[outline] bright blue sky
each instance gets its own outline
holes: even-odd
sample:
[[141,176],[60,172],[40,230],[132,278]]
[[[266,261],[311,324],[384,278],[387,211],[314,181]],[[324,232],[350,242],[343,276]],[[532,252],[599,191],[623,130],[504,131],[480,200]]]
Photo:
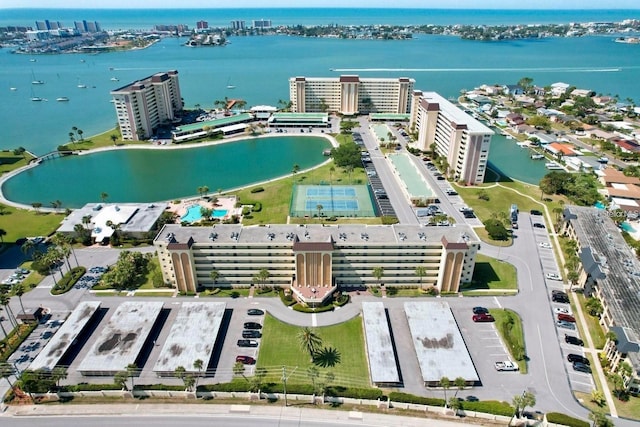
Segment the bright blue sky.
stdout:
[[152,8],[223,8],[227,7],[240,8],[295,7],[329,7],[430,8],[511,9],[634,9],[640,8],[640,2],[636,0],[611,0],[605,2],[601,0],[536,0],[536,2],[507,0],[395,0],[391,2],[387,0],[236,0],[232,2],[216,0],[110,0],[101,2],[82,0],[1,0],[0,8]]

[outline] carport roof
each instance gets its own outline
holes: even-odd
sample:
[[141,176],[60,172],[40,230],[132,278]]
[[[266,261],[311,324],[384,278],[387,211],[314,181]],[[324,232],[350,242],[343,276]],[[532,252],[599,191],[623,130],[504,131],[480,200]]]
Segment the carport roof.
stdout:
[[387,319],[383,303],[381,302],[363,302],[362,305],[363,318],[371,379],[374,384],[388,384],[400,382],[396,359],[391,338],[389,323]]
[[405,302],[404,307],[424,383],[438,383],[442,377],[454,378],[461,377],[468,382],[478,382],[479,378],[464,341],[448,303],[444,302]]
[[156,372],[173,373],[177,367],[181,366],[185,368],[187,372],[197,372],[193,365],[196,360],[203,360],[205,370],[211,356],[225,311],[226,303],[220,302],[214,303],[192,302],[183,302],[153,370]]

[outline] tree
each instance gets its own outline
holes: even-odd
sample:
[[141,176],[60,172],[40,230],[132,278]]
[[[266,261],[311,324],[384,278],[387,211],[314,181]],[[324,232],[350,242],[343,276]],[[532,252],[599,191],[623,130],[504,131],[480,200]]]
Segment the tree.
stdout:
[[7,312],[9,321],[13,328],[17,327],[17,322],[10,306],[10,296],[5,293],[0,293],[0,305],[4,306],[5,311]]
[[601,302],[598,298],[592,297],[586,301],[585,306],[585,307],[591,316],[599,316],[603,313],[604,309]]
[[67,379],[68,373],[66,368],[62,366],[56,366],[51,372],[51,377],[53,381],[55,381],[56,386],[59,390],[60,386],[60,381]]
[[241,375],[244,379],[248,381],[245,375],[244,374],[244,364],[241,362],[236,362],[233,367],[233,374],[237,376]]
[[21,313],[25,313],[24,307],[22,302],[21,297],[25,292],[24,285],[23,283],[19,283],[14,285],[14,294],[18,297],[21,308]]
[[324,208],[322,204],[318,204],[317,203],[316,208],[318,212],[318,218],[321,218],[322,214],[322,211]]
[[108,193],[104,192],[101,192],[100,195],[100,199],[101,199],[103,203],[105,203],[109,196]]
[[311,381],[314,394],[317,394],[317,384],[316,382],[320,375],[318,368],[314,366],[310,366],[307,370],[307,375]]
[[332,181],[333,172],[334,173],[335,171],[335,167],[333,165],[329,168],[330,180],[330,184],[334,183]]
[[204,368],[204,364],[203,360],[199,359],[198,359],[194,361],[193,366],[198,372],[198,375],[196,376],[195,383],[195,389],[197,390],[199,379],[201,375],[201,373]]
[[415,269],[415,273],[417,277],[418,276],[420,281],[420,285],[422,288],[423,281],[423,277],[426,275],[427,271],[425,267],[423,266],[417,266]]
[[133,363],[126,366],[126,373],[129,378],[130,376],[131,382],[131,389],[132,393],[135,390],[134,377],[138,375],[139,371],[139,370],[135,363]]
[[454,397],[456,397],[459,391],[463,390],[466,385],[466,380],[462,377],[456,377],[453,382],[453,384],[457,389],[454,395]]
[[451,397],[448,401],[447,403],[449,408],[450,408],[454,411],[456,415],[458,415],[458,411],[462,408],[462,401],[455,397]]
[[3,229],[0,229],[0,242],[3,242],[3,237],[7,235],[7,231]]
[[194,386],[196,382],[196,380],[192,374],[188,374],[183,377],[183,382],[187,391],[192,391]]
[[591,401],[595,403],[600,407],[603,407],[606,402],[605,394],[601,391],[596,389],[593,389],[591,393]]
[[440,380],[440,386],[442,387],[444,394],[445,408],[447,404],[447,391],[451,386],[451,382],[449,378],[445,376],[443,376]]
[[38,213],[40,212],[40,208],[42,207],[42,203],[38,202],[35,202],[31,204],[35,211]]
[[535,406],[536,400],[535,396],[532,392],[525,391],[521,395],[517,395],[513,397],[512,402],[515,411],[513,416],[519,418],[525,410],[526,407],[531,407]]
[[352,142],[348,142],[339,145],[331,150],[331,155],[334,160],[336,166],[341,167],[346,167],[350,165],[355,168],[362,166],[361,156],[361,152],[360,147],[356,144]]
[[261,286],[262,289],[265,285],[267,280],[269,279],[270,275],[269,271],[267,269],[263,268],[254,276],[254,280],[258,282]]
[[127,390],[127,385],[128,375],[126,371],[118,371],[114,376],[114,383],[123,389]]
[[298,332],[297,337],[300,346],[304,351],[308,352],[311,358],[312,359],[322,344],[322,340],[320,336],[315,333],[312,329],[308,327],[304,327]]
[[197,191],[200,196],[200,197],[204,197],[209,191],[209,187],[205,185],[197,187]]
[[80,128],[79,130],[78,128],[77,133],[80,139],[80,141],[84,141],[83,134],[83,132]]
[[180,379],[182,379],[185,377],[186,373],[186,368],[182,366],[179,366],[175,368],[174,372],[174,376]]
[[490,218],[492,219],[488,219],[484,222],[485,228],[489,236],[493,240],[507,240],[509,237],[509,233],[502,222],[497,219]]
[[525,93],[527,93],[531,90],[533,81],[533,79],[529,77],[523,77],[518,81],[518,85],[522,87]]
[[380,284],[381,279],[384,275],[384,268],[381,266],[376,266],[378,267],[374,267],[372,271],[372,275],[377,279],[378,283],[379,286]]
[[117,142],[118,136],[115,134],[111,134],[110,137],[111,141],[116,145],[116,140]]
[[294,164],[292,170],[292,176],[295,176],[300,170],[300,166],[298,164]]
[[[215,285],[218,278],[219,278],[219,274],[218,270],[214,269],[210,272],[209,276],[212,281],[213,281],[214,285]],[[200,359],[200,364],[202,364],[202,362]]]
[[593,427],[613,427],[614,423],[609,419],[607,418],[605,413],[601,410],[593,410],[589,413],[588,417],[593,423]]

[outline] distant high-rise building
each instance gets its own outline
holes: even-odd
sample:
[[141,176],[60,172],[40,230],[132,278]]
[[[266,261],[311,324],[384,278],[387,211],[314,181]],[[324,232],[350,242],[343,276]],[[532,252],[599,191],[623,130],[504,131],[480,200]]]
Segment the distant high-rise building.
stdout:
[[196,25],[198,30],[208,29],[209,28],[208,23],[207,21],[201,20],[202,21],[198,21]]
[[151,136],[158,126],[169,123],[176,119],[176,113],[182,110],[184,105],[182,100],[178,77],[178,71],[172,70],[155,74],[129,84],[111,92],[113,99],[119,127],[124,140],[141,140]]
[[85,21],[74,21],[74,28],[81,33],[87,32],[86,31]]
[[48,30],[46,21],[37,21],[35,22],[36,26],[36,30],[43,31],[44,31]]
[[253,27],[257,29],[264,29],[271,28],[272,25],[271,20],[267,20],[261,19],[259,20],[253,20]]
[[233,30],[244,30],[246,27],[246,25],[244,20],[235,20],[231,21],[231,26]]

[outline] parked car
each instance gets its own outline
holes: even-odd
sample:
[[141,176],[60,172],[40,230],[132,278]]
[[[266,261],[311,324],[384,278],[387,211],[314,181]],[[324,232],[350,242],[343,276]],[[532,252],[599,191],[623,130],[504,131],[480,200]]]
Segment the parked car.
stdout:
[[236,357],[236,363],[239,363],[237,362],[247,365],[252,365],[256,363],[256,360],[252,357],[243,355],[239,355],[237,356]]
[[257,347],[259,343],[255,340],[243,339],[241,339],[237,341],[237,346],[240,347]]
[[474,314],[488,314],[489,312],[489,310],[487,308],[479,306],[475,307],[472,308]]
[[544,229],[546,228],[544,224],[540,223],[533,223],[533,227],[535,228],[539,228]]
[[477,314],[472,316],[472,320],[475,322],[494,322],[495,320],[492,315],[485,313],[481,314]]
[[499,362],[495,362],[494,366],[497,371],[518,371],[519,369],[518,365],[510,361],[501,361]]
[[569,309],[562,307],[555,307],[554,309],[554,313],[559,314],[571,314],[571,312]]
[[583,340],[580,339],[576,337],[565,334],[565,342],[569,344],[580,346],[583,346],[584,344]]
[[539,245],[541,248],[550,249],[552,248],[551,244],[547,242],[540,242]]
[[551,280],[562,280],[562,278],[559,274],[555,273],[548,273],[544,276],[548,279]]
[[247,312],[248,315],[259,316],[264,315],[264,311],[260,309],[248,309]]
[[587,373],[591,373],[591,368],[587,365],[578,362],[574,362],[572,366],[575,371]]
[[261,335],[260,331],[256,330],[243,330],[242,333],[242,337],[245,338],[261,338],[262,335]]
[[541,216],[542,214],[542,212],[538,210],[531,210],[530,213],[532,215]]
[[445,180],[447,179],[443,176],[437,176],[436,179],[439,180]]
[[553,295],[552,297],[552,301],[558,303],[562,303],[567,304],[569,303],[569,299],[568,296],[559,294],[557,295]]
[[557,314],[557,319],[560,320],[568,322],[575,323],[576,320],[575,319],[572,315],[566,314]]
[[573,354],[568,354],[567,359],[570,362],[577,362],[586,365],[590,365],[590,361],[585,357],[581,355],[575,354],[571,353]]
[[558,320],[557,319],[556,324],[558,327],[568,329],[575,330],[576,326],[575,327],[575,323],[569,322],[562,320]]
[[261,327],[263,326],[259,323],[255,322],[245,322],[244,325],[244,329],[252,329],[254,330],[263,328]]

